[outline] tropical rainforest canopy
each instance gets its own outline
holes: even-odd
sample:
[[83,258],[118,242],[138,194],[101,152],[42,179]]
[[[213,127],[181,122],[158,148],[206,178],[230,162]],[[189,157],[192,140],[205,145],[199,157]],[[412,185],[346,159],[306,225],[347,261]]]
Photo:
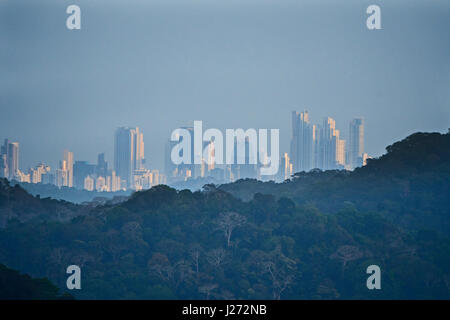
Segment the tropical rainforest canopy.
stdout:
[[[5,180],[0,181],[0,263],[37,277],[46,277],[61,288],[65,288],[67,266],[75,264],[82,269],[82,289],[69,292],[79,299],[439,299],[450,299],[450,243],[449,239],[450,189],[450,134],[416,133],[388,147],[386,154],[353,171],[314,171],[297,173],[291,180],[280,183],[243,180],[220,186],[206,185],[202,191],[177,190],[162,185],[132,195],[127,201],[117,204],[108,203],[95,206],[77,205],[67,202],[32,196],[19,186],[12,186]],[[381,290],[367,290],[368,265],[378,265],[381,269]],[[16,282],[17,274],[5,277],[5,267],[0,267],[0,281]],[[50,297],[47,283],[40,297]]]

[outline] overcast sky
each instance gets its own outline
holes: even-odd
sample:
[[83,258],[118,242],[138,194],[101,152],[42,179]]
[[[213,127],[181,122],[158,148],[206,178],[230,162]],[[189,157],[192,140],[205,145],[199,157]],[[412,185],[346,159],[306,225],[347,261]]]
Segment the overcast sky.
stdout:
[[[95,161],[98,153],[106,152],[107,160],[112,161],[114,129],[118,126],[138,126],[143,128],[148,167],[162,169],[164,146],[174,128],[193,124],[193,120],[203,120],[205,127],[226,128],[280,128],[281,152],[289,151],[291,110],[309,110],[312,121],[318,123],[327,115],[334,118],[345,137],[352,117],[364,117],[366,121],[366,151],[373,156],[380,156],[387,145],[417,131],[446,131],[450,124],[450,1],[442,0],[350,0],[346,1],[258,0],[190,0],[180,1],[42,0],[38,1],[0,0],[0,139],[9,138],[20,143],[22,170],[42,160],[55,167],[65,147],[72,150],[76,160]],[[66,7],[71,4],[80,5],[82,12],[82,29],[77,31],[66,30]],[[369,31],[366,27],[366,8],[371,4],[379,4],[382,10],[382,30]]]

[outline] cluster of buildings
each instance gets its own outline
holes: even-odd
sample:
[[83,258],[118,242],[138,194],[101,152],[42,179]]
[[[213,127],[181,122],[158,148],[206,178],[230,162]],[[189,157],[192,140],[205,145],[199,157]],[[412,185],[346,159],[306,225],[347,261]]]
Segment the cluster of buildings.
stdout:
[[150,170],[145,168],[144,147],[143,132],[137,127],[133,128],[125,127],[119,127],[115,133],[114,166],[117,176],[121,177],[120,180],[120,185],[121,189],[129,189],[138,190],[147,189],[155,185],[166,183],[165,175],[161,174],[158,170]]
[[348,139],[343,139],[341,132],[336,127],[336,121],[329,117],[324,118],[322,124],[317,125],[310,122],[308,111],[300,112],[292,111],[292,136],[290,148],[291,157],[288,162],[292,165],[292,172],[309,171],[316,168],[323,170],[344,169],[351,170],[357,167],[365,165],[368,155],[364,151],[364,120],[361,118],[356,118],[351,121],[349,126]]
[[23,180],[30,180],[30,176],[23,173],[19,168],[19,142],[11,142],[7,139],[5,139],[3,144],[0,148],[0,176],[8,179],[13,180],[13,179],[22,181]]
[[[262,180],[268,180],[283,181],[290,178],[296,172],[309,171],[313,169],[328,170],[352,170],[357,167],[365,165],[368,155],[364,151],[364,121],[361,117],[353,119],[350,123],[347,139],[344,139],[343,134],[337,129],[335,119],[328,117],[324,118],[321,124],[312,124],[307,111],[301,112],[292,111],[292,134],[290,146],[290,153],[285,153],[280,157],[278,173],[272,176],[260,176],[260,169],[265,163],[264,159],[253,164],[249,161],[250,147],[249,139],[245,136],[245,159],[244,164],[237,164],[236,158],[237,154],[236,148],[239,143],[234,143],[234,149],[235,164],[216,165],[207,160],[214,157],[216,152],[214,142],[204,142],[203,149],[208,151],[203,157],[201,164],[194,164],[194,141],[190,142],[191,148],[190,153],[191,159],[190,164],[175,165],[171,159],[171,151],[179,141],[168,141],[166,145],[165,158],[165,173],[170,184],[197,178],[211,177],[220,183],[232,182],[239,179],[252,178]],[[194,136],[194,127],[183,127],[182,129],[187,130],[192,140]]]
[[65,187],[83,189],[90,191],[107,192],[113,192],[131,189],[136,190],[148,189],[157,184],[166,183],[165,176],[157,170],[150,170],[145,168],[143,132],[138,128],[121,127],[116,130],[114,140],[114,168],[109,168],[103,152],[98,155],[96,164],[92,164],[85,161],[75,161],[73,152],[65,150],[57,168],[53,172],[48,165],[41,163],[34,167],[29,169],[27,174],[19,170],[19,142],[10,142],[6,139],[0,151],[0,177],[21,182],[53,184],[60,188]]
[[[260,176],[260,167],[264,165],[264,161],[251,162],[249,158],[251,145],[247,136],[242,142],[245,147],[245,162],[237,161],[237,140],[234,144],[234,164],[216,164],[211,160],[215,158],[216,148],[214,141],[204,142],[203,149],[206,150],[200,164],[194,164],[194,140],[189,143],[192,147],[190,164],[182,163],[176,166],[171,159],[171,153],[174,146],[180,142],[169,140],[166,145],[164,174],[156,170],[146,169],[145,164],[143,131],[137,127],[121,127],[116,129],[114,136],[114,164],[110,169],[103,153],[98,154],[96,165],[83,161],[74,161],[74,153],[65,149],[59,167],[53,172],[48,164],[40,163],[26,173],[19,170],[19,143],[5,140],[0,150],[0,177],[22,182],[52,184],[58,186],[104,192],[114,192],[124,190],[143,190],[159,184],[175,184],[193,179],[211,177],[221,184],[247,178],[282,181],[290,178],[295,172],[308,171],[315,169],[327,170],[340,169],[350,170],[365,165],[368,155],[364,151],[364,119],[355,117],[350,123],[346,140],[336,126],[336,121],[329,117],[324,118],[321,124],[312,124],[307,111],[300,112],[292,111],[292,136],[290,146],[290,153],[284,153],[280,158],[278,174],[271,176]],[[192,141],[194,137],[194,127],[183,127],[190,132]]]
[[[190,134],[191,140],[190,144],[191,148],[190,153],[190,164],[183,163],[178,165],[174,164],[171,157],[171,153],[174,147],[182,141],[182,137],[178,137],[175,141],[170,140],[166,143],[164,169],[169,184],[183,182],[191,179],[206,178],[214,178],[218,183],[232,182],[237,180],[247,178],[262,179],[265,177],[260,175],[260,164],[251,164],[258,161],[250,161],[250,150],[251,144],[247,136],[243,142],[245,152],[243,161],[238,161],[238,151],[237,149],[239,144],[235,136],[234,144],[234,164],[224,165],[226,164],[216,164],[214,160],[216,156],[216,147],[214,140],[203,143],[202,150],[207,151],[202,155],[201,164],[195,164],[194,158],[195,150],[194,135],[194,127],[182,127],[181,129],[187,130]],[[238,162],[244,162],[241,164]]]
[[138,127],[120,127],[115,131],[114,140],[114,163],[113,168],[109,168],[104,153],[100,153],[97,158],[97,164],[91,164],[86,161],[75,161],[73,166],[74,184],[74,188],[85,189],[90,191],[95,190],[101,192],[114,192],[124,190],[139,190],[148,189],[156,185],[166,183],[165,176],[157,170],[150,170],[145,168],[144,140],[142,130]]

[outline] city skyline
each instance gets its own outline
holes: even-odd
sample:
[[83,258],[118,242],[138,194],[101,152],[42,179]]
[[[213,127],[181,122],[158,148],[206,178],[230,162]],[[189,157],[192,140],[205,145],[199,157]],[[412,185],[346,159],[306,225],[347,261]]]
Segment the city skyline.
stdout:
[[[19,142],[11,142],[6,138],[0,152],[2,162],[0,164],[1,176],[23,182],[38,183],[50,183],[60,187],[72,187],[80,189],[103,191],[114,191],[130,189],[136,190],[145,189],[160,183],[175,183],[197,178],[213,177],[220,183],[232,182],[243,178],[282,181],[298,172],[316,169],[326,170],[341,169],[351,170],[364,164],[369,156],[364,152],[365,120],[361,118],[353,118],[349,123],[347,136],[349,141],[344,140],[335,120],[330,117],[325,117],[320,125],[310,122],[309,111],[291,111],[291,139],[289,152],[278,151],[279,167],[275,175],[261,176],[258,169],[264,166],[264,159],[250,161],[250,150],[252,143],[246,135],[242,147],[245,153],[240,161],[237,161],[239,144],[236,136],[233,143],[234,164],[228,165],[214,162],[217,148],[213,140],[203,142],[201,163],[194,163],[194,127],[181,127],[191,134],[190,148],[191,160],[189,163],[174,164],[171,154],[172,150],[181,140],[179,135],[175,141],[168,139],[164,150],[157,150],[150,145],[150,153],[164,153],[165,163],[163,168],[152,166],[145,166],[144,139],[143,130],[138,127],[117,127],[113,134],[114,144],[114,159],[110,168],[103,152],[97,153],[97,163],[93,164],[74,156],[74,152],[67,149],[63,150],[58,166],[53,169],[48,165],[48,161],[40,162],[29,168],[19,166]],[[219,144],[224,148],[223,141]],[[224,149],[220,154],[228,151]]]
[[[165,307],[168,318],[241,317],[278,318],[279,301],[292,301],[295,316],[303,309],[296,301],[450,300],[450,1],[402,0],[389,1],[355,0],[76,0],[0,0],[0,300],[93,300],[100,301],[137,300]],[[152,318],[160,309],[146,308]]]
[[[367,154],[381,156],[386,145],[417,131],[444,132],[450,122],[448,63],[450,44],[447,31],[450,27],[447,14],[450,4],[443,1],[428,3],[410,0],[383,3],[383,29],[374,31],[366,28],[366,5],[358,1],[348,0],[348,4],[330,5],[336,1],[277,1],[265,6],[254,3],[239,6],[237,2],[203,3],[200,11],[193,1],[186,0],[182,11],[169,3],[154,4],[131,0],[129,5],[104,0],[82,3],[86,14],[81,31],[68,31],[65,25],[66,4],[55,1],[42,1],[38,4],[18,0],[1,2],[0,7],[5,14],[0,31],[2,40],[0,85],[0,137],[8,137],[13,141],[20,141],[22,165],[29,167],[47,159],[53,159],[52,168],[58,166],[61,151],[68,147],[79,157],[93,163],[98,152],[104,152],[109,163],[113,162],[114,141],[109,136],[119,126],[138,126],[146,133],[146,143],[161,151],[172,128],[187,126],[195,119],[202,119],[207,126],[221,129],[229,127],[281,128],[290,122],[290,110],[309,110],[312,123],[321,123],[325,116],[335,119],[341,132],[347,133],[349,118],[358,117],[365,118]],[[290,152],[290,130],[282,130],[280,152]],[[162,169],[164,162],[163,155],[148,154],[147,163]],[[125,23],[122,17],[135,17]]]

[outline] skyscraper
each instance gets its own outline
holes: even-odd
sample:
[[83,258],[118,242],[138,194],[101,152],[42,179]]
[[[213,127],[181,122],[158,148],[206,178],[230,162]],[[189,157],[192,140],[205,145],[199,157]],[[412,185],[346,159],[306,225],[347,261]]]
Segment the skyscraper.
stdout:
[[19,143],[17,142],[13,142],[8,144],[8,162],[10,173],[10,177],[13,177],[18,173],[19,169]]
[[318,168],[326,170],[343,169],[345,165],[345,140],[340,139],[340,131],[336,127],[336,123],[334,119],[329,117],[325,117],[320,132],[320,136],[319,149],[320,147],[319,155]]
[[364,119],[360,118],[355,118],[350,122],[349,131],[348,157],[348,163],[351,169],[353,169],[363,164],[364,144]]
[[99,177],[100,176],[106,177],[108,174],[108,165],[106,161],[105,160],[105,154],[103,153],[99,153],[101,154],[98,154],[96,170],[96,173]]
[[341,138],[340,132],[336,127],[336,122],[333,118],[329,117],[324,118],[322,124],[317,126],[310,123],[308,111],[300,112],[292,111],[292,129],[291,152],[291,160],[294,172],[307,171],[316,168],[324,170],[346,169],[346,141]]
[[281,157],[281,162],[280,160],[281,166],[278,175],[279,176],[279,180],[283,181],[291,178],[291,177],[293,173],[293,166],[290,160],[288,153],[284,153],[284,156]]
[[64,186],[68,186],[68,177],[67,162],[66,160],[62,160],[61,162],[60,160],[60,165],[59,169],[57,169],[55,173],[56,175],[56,179],[55,184],[60,188]]
[[[184,138],[184,136],[177,133],[175,137],[175,141],[171,141],[171,139],[166,143],[165,154],[165,173],[169,180],[176,181],[182,179],[186,179],[190,177],[198,177],[202,175],[202,165],[194,163],[195,150],[194,145],[194,127],[181,127],[180,129],[186,130],[189,134],[190,138],[190,158],[189,163],[183,163],[176,165],[172,162],[171,153],[174,146],[182,142]],[[183,157],[184,148],[180,152],[180,157]],[[206,163],[206,159],[204,159]]]
[[308,110],[300,113],[293,111],[292,114],[292,127],[291,154],[293,166],[295,172],[304,171],[309,171],[315,167],[315,149],[317,142],[317,130],[316,125],[310,124]]
[[8,164],[7,162],[7,158],[6,154],[1,154],[0,152],[0,178],[8,178],[9,172]]
[[85,178],[89,175],[89,176],[93,176],[96,170],[96,165],[90,164],[86,161],[75,161],[73,168],[73,179],[74,187],[78,188],[79,189],[83,189],[84,187]]
[[1,163],[0,166],[1,170],[0,174],[9,179],[15,179],[19,174],[19,142],[11,142],[7,139],[4,139],[4,145],[1,147],[0,152]]
[[124,180],[127,187],[133,187],[133,175],[135,170],[143,169],[144,163],[144,149],[143,134],[138,127],[133,128],[125,127],[121,127],[116,130],[115,135],[114,167],[116,174]]
[[42,163],[40,163],[34,168],[30,168],[29,172],[30,176],[30,179],[32,183],[42,183],[43,181],[43,176],[49,174],[51,170],[51,169],[49,166]]
[[73,157],[73,152],[67,151],[69,150],[64,150],[63,154],[63,158],[65,162],[67,173],[67,184],[64,186],[73,187],[73,166],[74,162]]

